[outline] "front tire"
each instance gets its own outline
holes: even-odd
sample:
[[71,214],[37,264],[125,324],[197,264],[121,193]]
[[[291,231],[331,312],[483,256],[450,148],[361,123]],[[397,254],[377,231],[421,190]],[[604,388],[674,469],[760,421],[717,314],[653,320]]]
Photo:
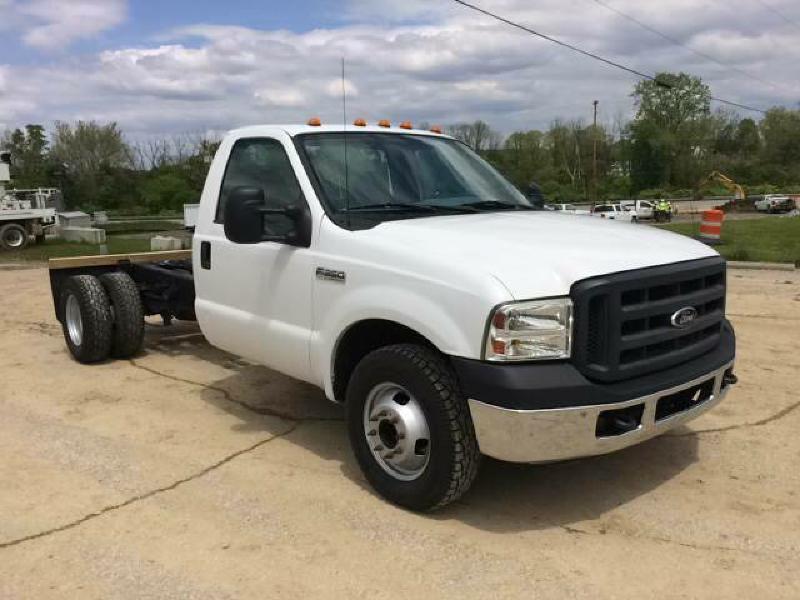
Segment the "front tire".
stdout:
[[469,489],[477,474],[480,458],[476,437],[467,404],[461,393],[456,377],[443,358],[432,349],[412,344],[399,344],[378,349],[367,355],[357,366],[347,388],[347,421],[352,448],[363,473],[375,490],[386,499],[401,506],[417,511],[434,510],[455,501]]
[[102,361],[108,357],[112,340],[112,319],[109,301],[105,291],[98,278],[90,275],[77,275],[68,278],[63,284],[60,305],[61,322],[66,343],[73,357],[80,362],[86,364]]

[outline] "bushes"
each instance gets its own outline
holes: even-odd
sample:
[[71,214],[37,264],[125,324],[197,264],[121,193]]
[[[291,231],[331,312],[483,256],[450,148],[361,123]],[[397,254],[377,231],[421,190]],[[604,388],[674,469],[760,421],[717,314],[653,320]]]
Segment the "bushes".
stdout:
[[142,200],[150,214],[159,214],[165,212],[181,211],[184,204],[198,201],[201,192],[191,189],[186,180],[177,173],[169,169],[163,169],[152,173],[146,178],[141,188]]

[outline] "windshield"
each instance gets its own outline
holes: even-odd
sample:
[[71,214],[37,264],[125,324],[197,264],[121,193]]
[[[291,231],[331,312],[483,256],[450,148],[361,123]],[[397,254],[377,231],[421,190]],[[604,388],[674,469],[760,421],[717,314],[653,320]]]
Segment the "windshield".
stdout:
[[487,163],[462,143],[450,139],[419,135],[371,133],[348,133],[346,146],[344,133],[321,133],[298,136],[300,146],[315,177],[329,210],[339,214],[356,212],[382,219],[428,216],[440,209],[443,214],[451,214],[455,211],[472,212],[491,210],[531,209],[531,205],[523,195]]

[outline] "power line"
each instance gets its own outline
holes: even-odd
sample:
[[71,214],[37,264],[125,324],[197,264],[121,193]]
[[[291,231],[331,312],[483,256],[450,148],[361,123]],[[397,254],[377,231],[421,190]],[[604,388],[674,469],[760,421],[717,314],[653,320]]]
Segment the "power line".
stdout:
[[766,8],[770,11],[778,16],[783,20],[799,29],[800,29],[800,22],[797,21],[789,17],[779,10],[766,2],[762,0],[755,0],[760,4]]
[[[653,81],[659,86],[671,89],[675,87],[667,82],[659,79],[655,76],[624,65],[550,36],[472,4],[463,0],[451,0],[465,7],[513,27],[556,44],[593,59],[648,80]],[[766,114],[765,110],[713,96],[709,96],[711,100],[745,110]]]
[[777,84],[751,74],[734,66],[725,64],[714,57],[701,51],[697,50],[675,38],[665,33],[610,5],[601,0],[591,0],[595,3],[625,19],[671,43],[680,46],[698,56],[725,68],[736,72],[744,76],[764,84],[777,88],[783,87]]

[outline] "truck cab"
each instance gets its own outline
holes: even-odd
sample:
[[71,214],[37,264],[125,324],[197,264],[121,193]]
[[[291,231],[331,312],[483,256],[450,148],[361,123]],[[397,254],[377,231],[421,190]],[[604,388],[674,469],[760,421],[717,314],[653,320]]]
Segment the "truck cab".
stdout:
[[[699,416],[719,402],[734,382],[735,336],[725,316],[726,267],[723,258],[704,244],[669,232],[598,219],[577,219],[536,207],[469,147],[438,132],[382,125],[324,126],[313,120],[307,125],[247,127],[226,136],[211,166],[200,203],[190,265],[148,264],[141,299],[144,313],[170,312],[161,295],[152,296],[154,274],[180,270],[182,281],[194,279],[194,313],[209,343],[321,388],[330,401],[344,405],[351,447],[366,478],[383,497],[414,510],[432,510],[457,499],[473,484],[483,455],[514,462],[538,463],[606,453],[644,441]],[[80,288],[67,271],[52,277],[58,315],[73,350],[76,317],[84,318]],[[137,258],[120,263],[130,277],[129,287],[144,275]],[[95,296],[85,315],[91,316],[102,288],[85,279]],[[111,310],[108,318],[120,319],[121,310]]]

